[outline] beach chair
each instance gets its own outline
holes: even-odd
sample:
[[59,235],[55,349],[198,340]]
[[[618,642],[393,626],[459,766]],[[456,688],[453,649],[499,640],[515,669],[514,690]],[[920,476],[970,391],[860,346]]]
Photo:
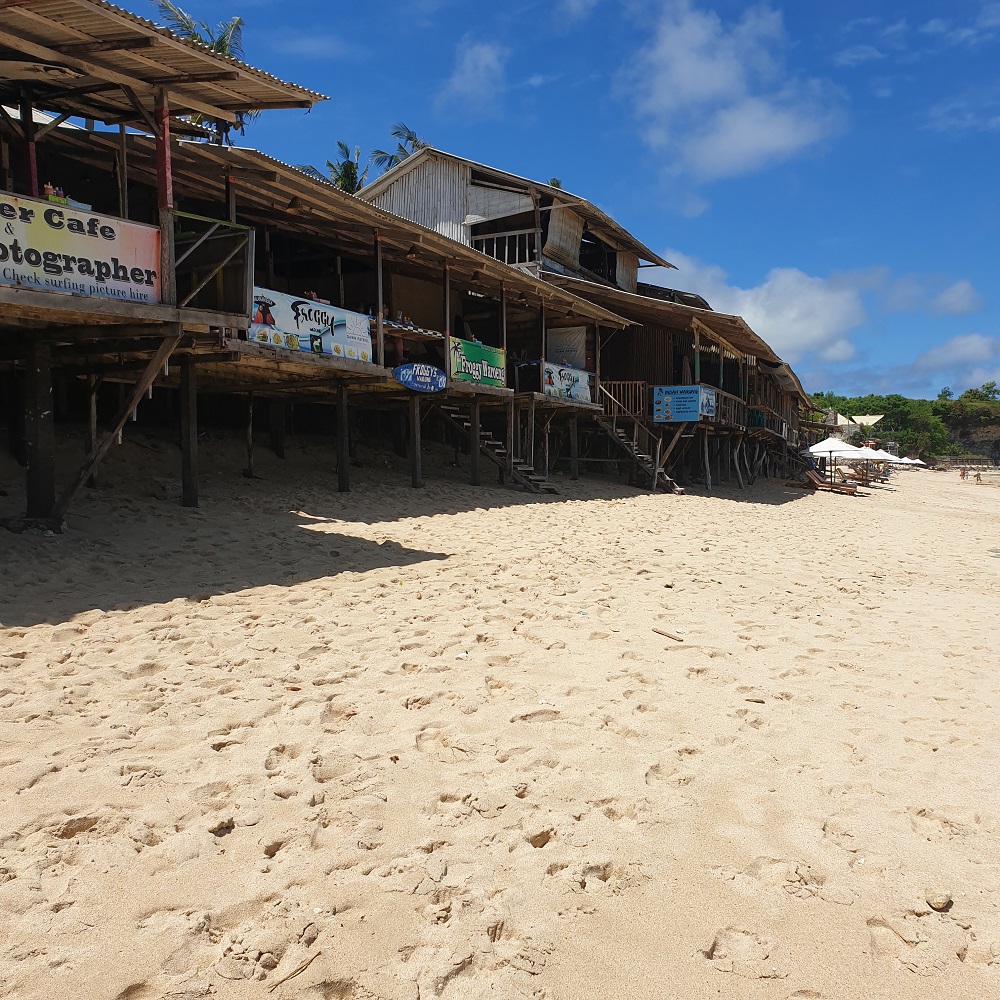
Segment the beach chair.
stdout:
[[833,483],[825,481],[814,469],[806,469],[803,473],[806,481],[804,484],[796,481],[790,481],[785,485],[801,488],[812,489],[827,492],[832,492],[847,495],[855,495],[857,491],[857,484],[847,482]]

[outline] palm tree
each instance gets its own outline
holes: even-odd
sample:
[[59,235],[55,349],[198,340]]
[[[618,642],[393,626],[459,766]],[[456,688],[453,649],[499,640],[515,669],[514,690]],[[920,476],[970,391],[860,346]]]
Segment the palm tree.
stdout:
[[359,173],[360,159],[360,148],[355,146],[353,154],[346,143],[338,140],[337,145],[340,158],[337,162],[326,160],[327,176],[312,165],[299,165],[298,169],[309,175],[320,179],[332,181],[335,186],[348,193],[355,194],[364,186],[369,166]]
[[390,169],[400,163],[409,156],[421,149],[428,147],[430,144],[402,122],[397,122],[390,133],[397,141],[396,151],[391,152],[375,149],[370,153],[370,163],[383,171]]
[[[243,19],[237,16],[212,26],[191,16],[170,0],[152,0],[165,27],[181,38],[199,43],[219,55],[244,62],[242,39]],[[193,116],[191,120],[213,132],[213,141],[218,144],[231,143],[229,132],[233,127],[242,135],[247,122],[256,116],[258,112],[238,113],[236,123],[232,124],[204,115]]]

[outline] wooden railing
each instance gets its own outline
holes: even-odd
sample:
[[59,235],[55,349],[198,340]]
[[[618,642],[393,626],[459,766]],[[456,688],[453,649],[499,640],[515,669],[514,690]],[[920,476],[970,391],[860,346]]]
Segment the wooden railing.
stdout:
[[649,410],[649,384],[644,381],[610,381],[601,379],[601,398],[606,416],[618,416],[647,417]]
[[746,402],[738,397],[715,387],[716,404],[714,417],[702,415],[702,420],[727,426],[740,427],[746,426],[747,412]]
[[509,264],[533,263],[536,259],[536,230],[532,229],[477,236],[473,237],[473,248],[486,255]]
[[175,270],[178,302],[179,306],[229,313],[250,318],[253,291],[254,231],[247,227],[187,213],[175,211]]

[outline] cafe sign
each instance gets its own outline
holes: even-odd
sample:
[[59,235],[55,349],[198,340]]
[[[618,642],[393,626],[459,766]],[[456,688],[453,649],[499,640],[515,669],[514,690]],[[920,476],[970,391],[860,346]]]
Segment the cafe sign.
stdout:
[[590,390],[590,373],[563,365],[557,365],[546,361],[543,365],[543,394],[562,399],[588,403],[592,402]]
[[452,380],[501,387],[506,386],[506,359],[504,350],[451,336],[449,346],[449,375]]
[[160,299],[160,230],[155,227],[72,208],[64,204],[0,193],[0,285],[144,303],[158,303]]

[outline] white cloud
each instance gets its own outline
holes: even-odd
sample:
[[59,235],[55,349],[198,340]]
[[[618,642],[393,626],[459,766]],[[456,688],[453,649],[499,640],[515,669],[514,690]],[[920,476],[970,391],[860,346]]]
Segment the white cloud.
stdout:
[[1000,338],[988,337],[977,333],[955,336],[944,343],[924,351],[915,358],[912,367],[917,370],[927,372],[954,373],[957,369],[987,366],[992,363],[1000,364]]
[[982,308],[983,299],[968,280],[962,279],[950,285],[932,299],[930,304],[933,312],[938,315],[963,315],[975,312]]
[[873,279],[869,272],[825,278],[813,276],[795,268],[774,268],[754,287],[742,288],[730,283],[727,274],[717,266],[704,264],[676,250],[666,250],[665,257],[677,265],[678,272],[658,272],[663,283],[700,294],[718,311],[740,315],[785,360],[793,363],[812,353],[829,362],[844,362],[854,354],[854,347],[848,335],[864,324],[867,316],[861,293],[869,288]]
[[789,158],[837,133],[842,127],[839,96],[823,81],[798,79],[784,71],[782,55],[787,43],[781,13],[762,5],[747,8],[737,22],[724,23],[714,11],[699,8],[690,0],[665,0],[650,42],[640,51],[625,75],[630,83],[637,117],[646,124],[645,138],[652,147],[668,152],[676,169],[704,180],[753,172]]
[[866,44],[860,44],[840,51],[832,58],[835,64],[842,67],[852,68],[865,63],[885,58],[884,54],[872,45]]
[[560,13],[573,19],[581,19],[587,16],[594,8],[599,0],[562,0],[558,9]]
[[460,108],[464,113],[486,117],[495,114],[499,109],[502,96],[506,88],[505,70],[509,51],[501,45],[485,42],[474,42],[465,37],[456,45],[456,60],[454,70],[439,92],[435,102],[439,109],[451,106]]

